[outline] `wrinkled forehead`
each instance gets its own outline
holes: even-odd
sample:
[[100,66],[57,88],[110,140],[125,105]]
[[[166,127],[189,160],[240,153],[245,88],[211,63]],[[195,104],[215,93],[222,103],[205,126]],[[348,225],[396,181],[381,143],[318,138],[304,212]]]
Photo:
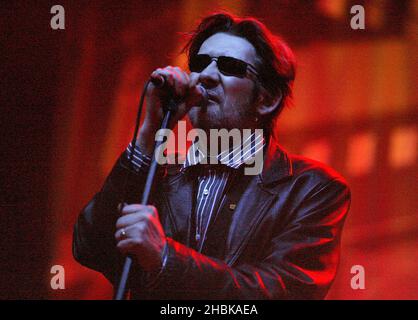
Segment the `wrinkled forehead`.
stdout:
[[201,46],[198,53],[201,54],[207,54],[214,57],[221,56],[228,56],[236,58],[252,64],[256,64],[256,51],[252,44],[247,40],[243,38],[233,35],[225,33],[218,33],[213,35],[204,41]]

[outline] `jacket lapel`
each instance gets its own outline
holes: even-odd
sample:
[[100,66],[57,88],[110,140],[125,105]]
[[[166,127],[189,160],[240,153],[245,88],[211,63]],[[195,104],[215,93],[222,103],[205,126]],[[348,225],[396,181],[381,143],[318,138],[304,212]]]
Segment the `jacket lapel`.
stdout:
[[[244,181],[236,181],[238,188],[231,188],[231,194],[226,197],[231,200],[240,199],[236,206],[229,232],[227,240],[225,260],[227,264],[231,265],[236,261],[257,228],[262,219],[266,214],[274,201],[279,197],[277,185],[280,181],[287,178],[292,175],[291,163],[285,151],[271,139],[265,155],[263,170],[259,176],[251,176],[249,183],[242,183],[249,180],[249,176],[243,176]],[[228,207],[231,204],[227,202],[224,204]]]
[[195,189],[193,180],[186,174],[181,174],[178,169],[176,172],[172,172],[167,175],[164,185],[164,191],[161,195],[168,209],[169,220],[171,225],[172,235],[173,239],[188,245],[189,240],[190,228],[194,199],[194,193]]
[[[241,199],[237,204],[228,235],[226,247],[226,255],[225,259],[227,264],[232,264],[238,257],[245,245],[249,240],[270,206],[276,195],[265,191],[258,186],[259,178],[254,176],[245,192],[238,195]],[[233,194],[230,198],[236,198],[237,194]]]

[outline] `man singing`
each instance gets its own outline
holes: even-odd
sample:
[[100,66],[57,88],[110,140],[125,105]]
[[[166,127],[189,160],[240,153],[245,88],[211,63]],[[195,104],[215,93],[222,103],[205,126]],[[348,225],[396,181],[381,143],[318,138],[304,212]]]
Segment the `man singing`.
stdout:
[[[186,47],[190,73],[178,67],[159,68],[151,74],[151,79],[164,79],[166,85],[162,88],[149,84],[146,94],[146,114],[135,145],[130,145],[118,160],[103,187],[81,212],[74,229],[73,252],[77,262],[101,272],[113,283],[117,283],[126,254],[133,258],[133,265],[128,284],[133,298],[140,299],[321,299],[325,297],[335,276],[338,264],[341,233],[350,202],[350,192],[345,181],[338,173],[319,163],[303,157],[289,154],[278,145],[274,124],[291,97],[295,71],[295,61],[290,48],[279,38],[271,34],[263,24],[254,19],[240,19],[224,13],[209,16],[202,20]],[[171,128],[187,114],[193,126],[210,135],[210,129],[263,130],[262,140],[253,134],[242,140],[240,145],[219,146],[217,154],[200,150],[198,141],[190,147],[184,163],[167,164],[159,168],[148,206],[138,205],[150,165],[156,133],[163,117],[163,104],[169,93],[179,102],[177,111],[170,124]],[[262,155],[262,166],[257,174],[248,174],[248,160]],[[206,92],[208,99],[205,106],[199,105],[202,92]]]

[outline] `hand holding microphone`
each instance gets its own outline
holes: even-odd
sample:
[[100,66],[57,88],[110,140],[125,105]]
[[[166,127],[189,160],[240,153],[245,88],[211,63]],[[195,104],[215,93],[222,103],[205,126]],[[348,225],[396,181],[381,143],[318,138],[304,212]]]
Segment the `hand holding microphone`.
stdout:
[[163,94],[169,94],[178,99],[179,100],[185,100],[186,103],[191,104],[195,104],[201,107],[207,105],[208,96],[206,90],[200,85],[196,85],[187,73],[178,67],[173,67],[169,66],[163,69],[160,68],[154,71],[151,75],[150,80],[154,87],[163,91]]
[[197,78],[192,79],[187,72],[178,67],[168,66],[164,68],[158,68],[151,74],[150,79],[146,94],[146,111],[144,121],[137,138],[137,142],[139,146],[146,150],[152,150],[155,134],[159,128],[164,115],[163,109],[163,105],[170,98],[174,99],[177,103],[177,111],[171,118],[169,124],[169,128],[173,128],[179,120],[183,118],[192,107],[206,107],[208,99],[207,91],[201,85],[197,85]]

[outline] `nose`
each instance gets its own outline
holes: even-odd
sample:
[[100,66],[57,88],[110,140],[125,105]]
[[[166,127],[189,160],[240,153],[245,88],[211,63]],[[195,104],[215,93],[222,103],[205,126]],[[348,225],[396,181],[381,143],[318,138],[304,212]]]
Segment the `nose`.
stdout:
[[213,61],[199,74],[199,82],[206,88],[211,88],[216,87],[219,82],[220,78],[219,71],[217,67],[217,64],[215,60],[211,60]]

